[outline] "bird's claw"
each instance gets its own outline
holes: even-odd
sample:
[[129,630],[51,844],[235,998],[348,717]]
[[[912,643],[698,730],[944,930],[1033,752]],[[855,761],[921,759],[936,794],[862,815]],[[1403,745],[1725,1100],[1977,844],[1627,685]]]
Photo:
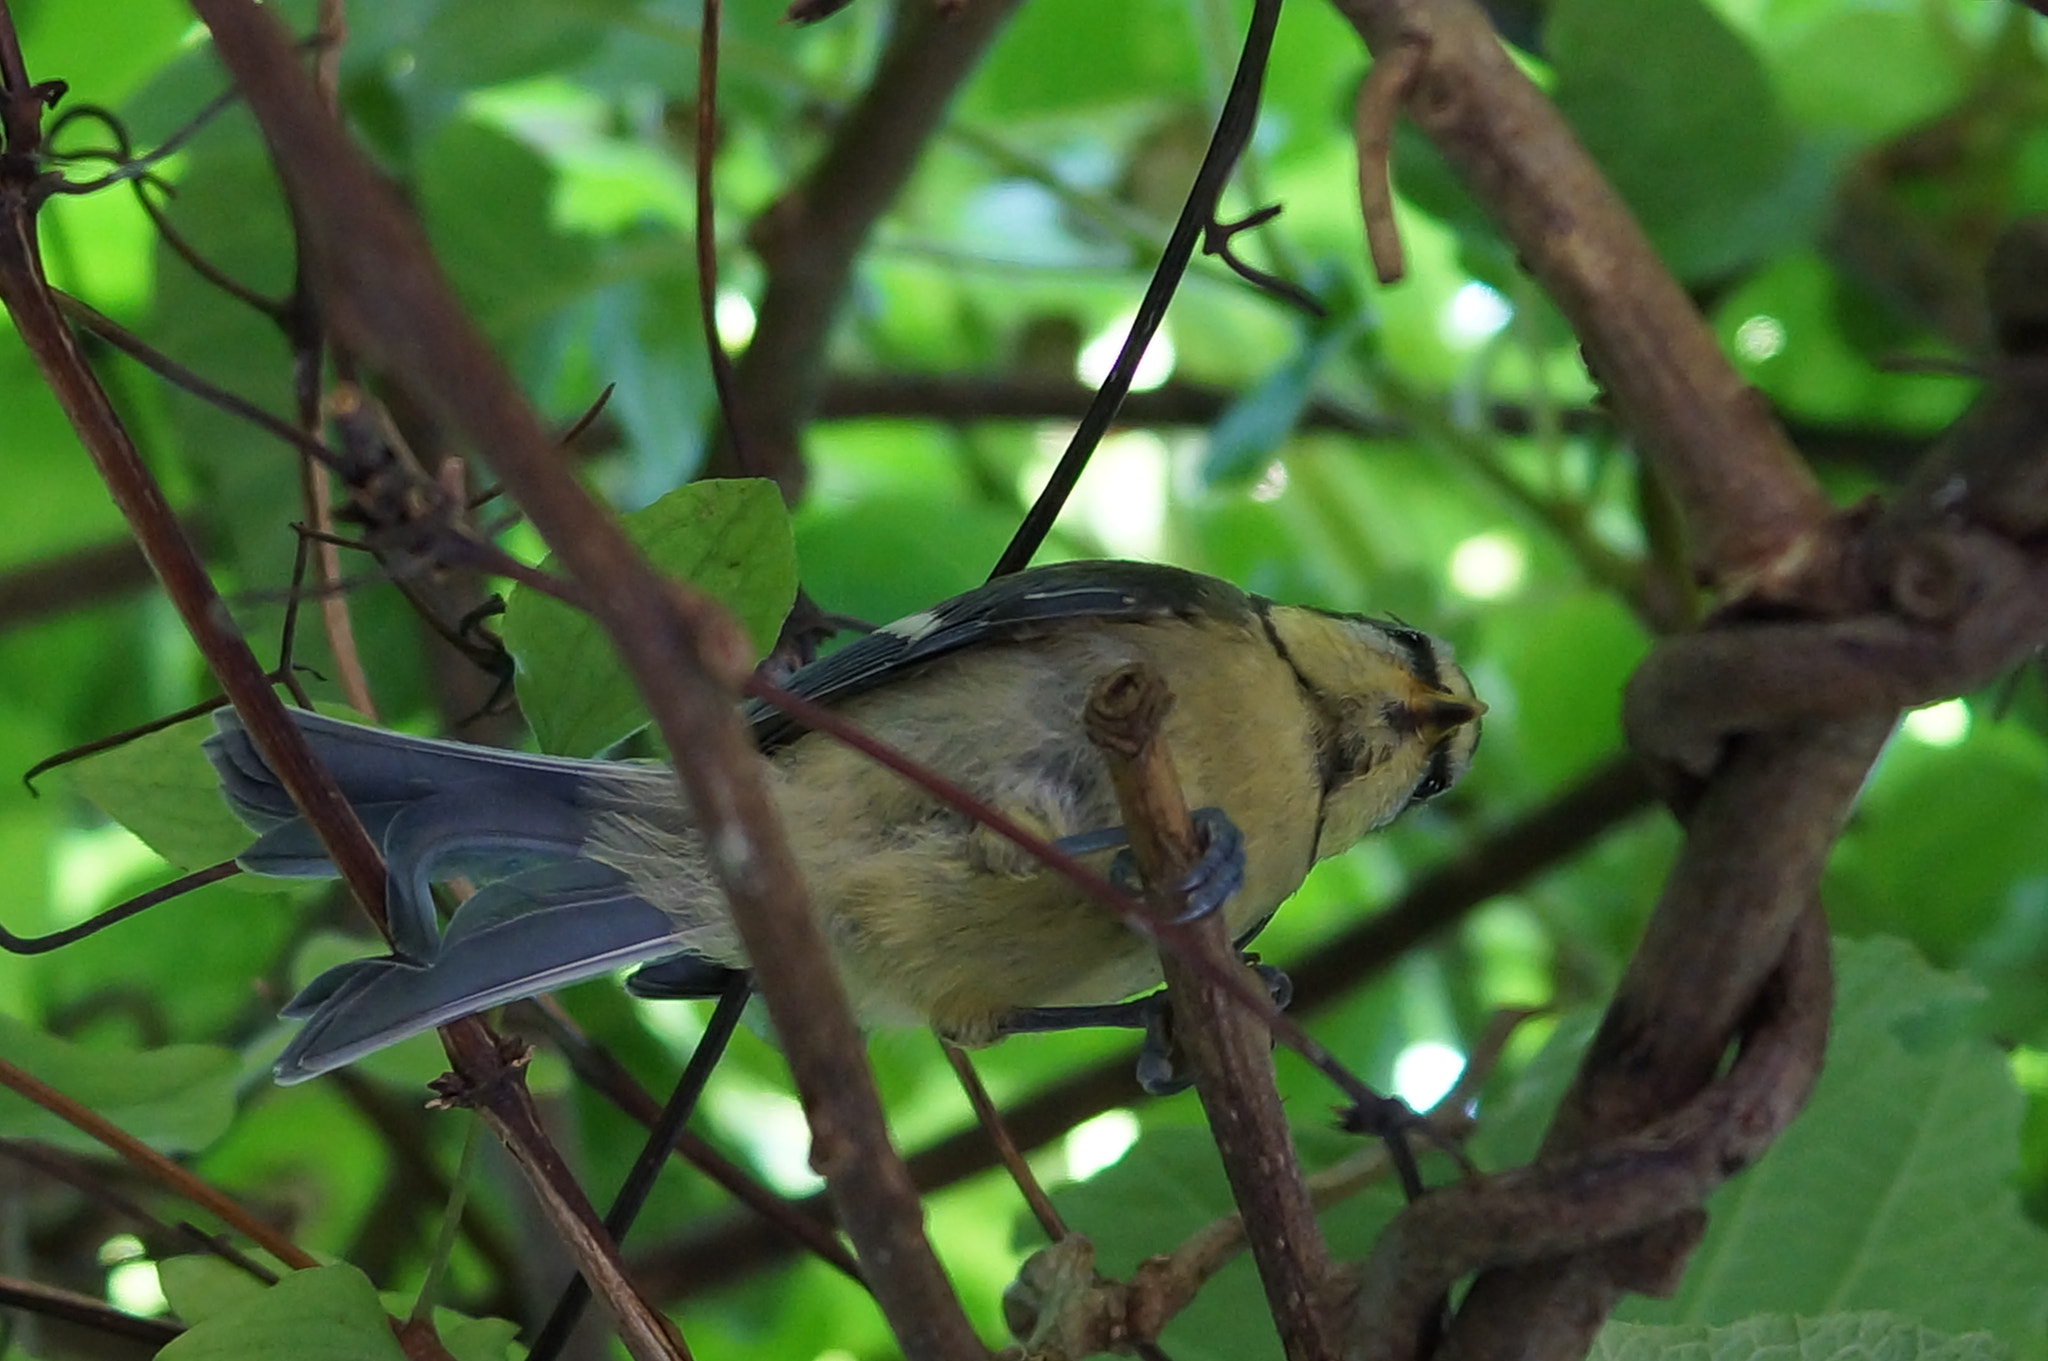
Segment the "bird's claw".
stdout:
[[[1191,923],[1217,910],[1241,888],[1245,879],[1246,857],[1243,833],[1220,808],[1209,807],[1193,811],[1190,818],[1202,847],[1202,855],[1169,890],[1186,905],[1171,920],[1175,925]],[[1127,848],[1118,853],[1108,870],[1112,882],[1121,889],[1136,896],[1144,891],[1133,853]]]

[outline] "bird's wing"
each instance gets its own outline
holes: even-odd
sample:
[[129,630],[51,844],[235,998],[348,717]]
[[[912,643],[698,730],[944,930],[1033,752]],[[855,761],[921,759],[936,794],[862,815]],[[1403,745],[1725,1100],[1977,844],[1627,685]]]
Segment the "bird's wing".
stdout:
[[[1045,566],[1006,576],[883,627],[797,672],[787,687],[796,695],[821,703],[834,704],[886,684],[910,668],[970,647],[1031,637],[1062,623],[1086,619],[1121,621],[1194,616],[1249,622],[1254,616],[1252,599],[1222,580],[1164,565],[1124,561],[1081,561]],[[760,701],[750,701],[746,712],[757,741],[765,752],[787,743],[806,731],[799,723]]]

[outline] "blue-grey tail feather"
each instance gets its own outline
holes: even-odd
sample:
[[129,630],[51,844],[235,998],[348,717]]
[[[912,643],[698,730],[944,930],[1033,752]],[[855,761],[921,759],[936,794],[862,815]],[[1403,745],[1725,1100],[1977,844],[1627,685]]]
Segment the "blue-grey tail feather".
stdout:
[[[336,781],[390,867],[387,893],[394,948],[400,956],[420,964],[432,959],[438,947],[438,931],[429,884],[459,876],[491,880],[578,855],[590,829],[586,785],[605,768],[599,763],[538,756],[407,736],[294,710],[294,721]],[[203,744],[231,808],[259,837],[237,860],[250,872],[279,877],[329,877],[335,872],[320,843],[232,710],[216,715],[217,733]]]
[[426,965],[398,958],[352,961],[316,978],[283,1012],[307,1019],[275,1064],[277,1080],[287,1084],[306,1080],[418,1032],[485,1009],[635,964],[675,955],[671,919],[640,897],[620,872],[590,861],[564,861],[541,866],[499,881],[478,892],[454,914],[437,956]]

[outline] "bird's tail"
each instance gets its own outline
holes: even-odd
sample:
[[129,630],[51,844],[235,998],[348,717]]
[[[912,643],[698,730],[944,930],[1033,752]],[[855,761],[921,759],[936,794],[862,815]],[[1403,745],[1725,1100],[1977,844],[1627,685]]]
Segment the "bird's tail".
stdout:
[[[537,756],[407,736],[298,711],[294,720],[386,857],[393,956],[344,965],[317,978],[284,1012],[308,1020],[276,1066],[280,1081],[300,1081],[433,1025],[633,964],[677,956],[676,921],[654,906],[626,872],[585,855],[592,825],[618,767],[609,763]],[[205,747],[230,807],[258,836],[238,862],[252,873],[288,877],[328,877],[336,873],[322,846],[237,718],[223,710]],[[459,875],[486,883],[440,930],[429,885]]]

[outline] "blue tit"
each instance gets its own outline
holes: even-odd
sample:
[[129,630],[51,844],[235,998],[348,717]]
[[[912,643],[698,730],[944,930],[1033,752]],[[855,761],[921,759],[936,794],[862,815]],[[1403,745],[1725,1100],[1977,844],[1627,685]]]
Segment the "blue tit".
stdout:
[[[1176,696],[1165,729],[1190,806],[1221,811],[1208,825],[1235,829],[1223,911],[1233,940],[1249,939],[1319,861],[1455,783],[1469,766],[1483,708],[1445,643],[1394,622],[1275,604],[1216,579],[1152,563],[1081,561],[1021,571],[887,626],[798,672],[789,685],[1039,834],[1106,869],[1120,842],[1115,794],[1081,720],[1092,686],[1122,665],[1149,663]],[[439,1023],[629,965],[650,964],[643,991],[689,996],[747,959],[672,770],[660,764],[537,756],[405,736],[299,712],[294,718],[387,857],[393,955],[346,964],[316,979],[285,1012],[307,1019],[276,1065],[280,1082],[300,1081]],[[851,750],[757,703],[747,710],[775,803],[851,999],[865,1026],[928,1025],[953,1044],[979,1046],[1017,1029],[1056,1028],[1067,1013],[1079,1024],[1160,981],[1155,947],[1024,851]],[[258,875],[332,876],[332,865],[233,715],[205,745],[231,808],[259,837],[239,861]],[[428,886],[459,875],[483,885],[440,928]]]

